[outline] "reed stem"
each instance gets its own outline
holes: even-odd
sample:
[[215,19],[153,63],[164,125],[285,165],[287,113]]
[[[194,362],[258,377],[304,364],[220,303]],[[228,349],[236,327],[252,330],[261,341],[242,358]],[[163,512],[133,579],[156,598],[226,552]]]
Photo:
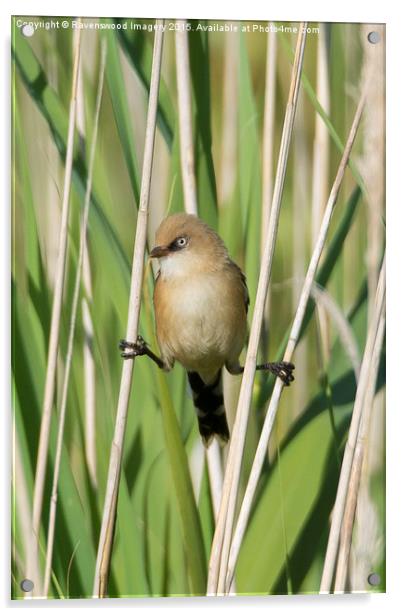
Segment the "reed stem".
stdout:
[[180,135],[180,150],[185,209],[187,213],[197,215],[197,198],[195,174],[194,152],[192,126],[190,65],[189,56],[188,35],[185,28],[186,24],[186,20],[177,20],[178,28],[175,35],[176,49],[176,64],[177,76],[178,104]]
[[305,30],[302,23],[299,31],[284,123],[269,225],[266,244],[263,255],[248,348],[234,426],[231,439],[224,481],[221,504],[213,541],[209,569],[208,594],[224,593],[229,545],[231,538],[240,477],[240,473],[251,401],[256,365],[258,347],[264,312],[265,303],[271,271],[279,220],[279,215],[286,169],[299,89],[306,37]]
[[237,97],[238,85],[238,61],[239,37],[237,32],[227,32],[225,35],[223,83],[222,128],[221,140],[222,139],[220,172],[219,191],[219,206],[227,206],[233,194],[236,182],[236,167],[237,145],[238,136],[237,133],[237,125],[238,103]]
[[[142,284],[144,268],[144,259],[147,235],[147,226],[156,124],[158,96],[160,79],[163,41],[162,21],[156,20],[157,27],[155,32],[151,79],[146,130],[140,200],[137,221],[132,268],[126,340],[137,340],[138,331]],[[122,371],[114,434],[111,449],[105,499],[97,557],[93,590],[93,596],[98,597],[106,597],[112,553],[122,459],[123,448],[134,363],[134,358],[124,361]]]

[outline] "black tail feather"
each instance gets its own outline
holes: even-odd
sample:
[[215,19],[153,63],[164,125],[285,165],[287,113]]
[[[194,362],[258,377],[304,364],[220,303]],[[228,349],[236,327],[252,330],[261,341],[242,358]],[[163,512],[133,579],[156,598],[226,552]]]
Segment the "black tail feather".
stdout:
[[222,386],[222,374],[220,369],[213,383],[205,384],[198,373],[194,372],[188,372],[189,381],[192,391],[194,404],[196,408],[200,434],[205,446],[208,446],[215,435],[224,443],[228,441],[230,437],[224,405]]

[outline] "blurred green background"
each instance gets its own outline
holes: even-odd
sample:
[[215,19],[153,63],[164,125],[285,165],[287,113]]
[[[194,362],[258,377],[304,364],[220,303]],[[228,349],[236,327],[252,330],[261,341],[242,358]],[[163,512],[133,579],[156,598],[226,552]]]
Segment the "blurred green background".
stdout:
[[[100,115],[88,233],[88,258],[76,331],[59,486],[51,597],[91,597],[108,465],[121,372],[118,340],[125,335],[130,275],[142,163],[153,40],[152,32],[117,28],[127,21],[151,26],[152,20],[127,20],[98,20],[114,28],[83,30],[66,279],[56,389],[40,544],[40,562],[43,567],[57,426],[75,272],[79,245],[79,227],[93,127],[101,38],[107,38],[106,76]],[[13,201],[13,372],[14,432],[12,597],[23,598],[20,583],[25,574],[58,241],[72,71],[73,28],[38,29],[30,39],[23,36],[18,21],[47,21],[51,18],[14,17],[12,25]],[[322,312],[319,320],[312,300],[295,358],[296,382],[284,393],[237,568],[236,593],[309,593],[318,591],[340,465],[356,389],[354,366],[332,312]],[[187,554],[192,548],[185,536],[177,492],[180,479],[172,480],[172,456],[166,446],[169,430],[165,409],[173,407],[194,485],[195,516],[201,530],[205,575],[215,523],[209,480],[184,370],[178,365],[166,376],[145,358],[136,362],[127,426],[109,596],[185,595],[190,592]],[[200,22],[191,22],[189,41],[199,215],[221,233],[231,255],[247,274],[252,315],[260,265],[263,180],[263,139],[267,34],[258,32],[208,32],[196,29]],[[370,54],[366,26],[358,24],[309,24],[301,89],[287,172],[260,359],[278,357],[295,311],[321,209],[313,213],[313,183],[321,176],[327,198],[353,117]],[[380,120],[384,114],[383,55],[370,90],[367,108],[339,198],[317,280],[341,315],[360,359],[364,348],[377,271],[384,247],[384,133]],[[385,363],[381,363],[370,440],[370,455],[364,465],[364,497],[355,528],[348,583],[352,590],[369,590],[361,564],[365,558],[382,579],[376,590],[384,590],[384,405]],[[183,209],[177,101],[174,30],[165,34],[150,208],[149,243],[152,247],[155,228],[166,214]],[[274,132],[269,135],[275,170],[287,97],[296,35],[278,32],[275,36]],[[261,373],[256,378],[242,473],[242,490],[247,479],[273,382]],[[152,302],[153,275],[147,268],[139,332],[155,348]],[[224,385],[231,426],[240,378],[230,377]],[[318,104],[318,66],[327,70],[327,104]],[[314,157],[319,113],[326,137]],[[95,439],[88,435],[88,421],[94,421]],[[94,390],[91,409],[84,392]],[[85,301],[92,333],[84,322]],[[375,51],[383,54],[383,42]],[[319,40],[324,51],[320,61]]]

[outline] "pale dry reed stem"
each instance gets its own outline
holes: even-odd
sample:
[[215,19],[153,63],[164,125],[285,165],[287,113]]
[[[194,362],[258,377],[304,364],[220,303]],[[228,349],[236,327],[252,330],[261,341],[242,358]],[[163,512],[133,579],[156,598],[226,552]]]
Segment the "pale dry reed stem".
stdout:
[[89,473],[92,485],[96,490],[97,486],[96,438],[96,375],[93,348],[94,331],[93,324],[88,302],[92,300],[92,290],[91,273],[88,249],[88,244],[86,243],[84,252],[82,276],[85,293],[85,297],[82,300],[82,314],[84,333],[83,353],[84,367],[84,384],[85,406],[85,454]]
[[[263,137],[262,152],[262,216],[260,253],[262,258],[267,237],[274,181],[274,165],[275,121],[276,81],[277,41],[277,35],[273,32],[269,32],[267,36],[266,69],[265,76],[264,109]],[[271,295],[270,288],[268,288],[265,304],[262,337],[262,352],[265,359],[268,355],[268,322],[270,313]],[[268,25],[275,26],[271,21]]]
[[338,331],[340,340],[343,346],[344,350],[352,365],[355,375],[356,383],[358,382],[360,370],[360,354],[358,344],[352,328],[343,312],[330,293],[325,289],[314,283],[312,287],[311,294],[318,307],[323,309],[332,320]]
[[323,571],[320,588],[320,593],[330,593],[332,582],[338,551],[341,528],[344,517],[347,493],[360,425],[363,412],[366,392],[366,385],[369,377],[372,357],[382,312],[385,295],[385,257],[378,282],[374,310],[370,322],[356,395],[347,441],[345,448],[337,491],[335,503],[332,513],[332,518]]
[[[274,146],[275,128],[274,124],[275,118],[276,85],[277,35],[273,32],[267,34],[267,47],[266,64],[264,106],[263,143],[262,153],[263,158],[262,165],[262,218],[263,224],[261,228],[261,256],[263,255],[268,229],[273,189],[274,185]],[[271,21],[268,25],[272,26],[274,25]]]
[[[330,193],[318,236],[312,255],[301,293],[299,302],[290,333],[284,356],[284,361],[291,361],[299,338],[306,309],[317,269],[327,236],[332,215],[339,193],[350,155],[360,122],[365,102],[366,92],[365,88],[360,99],[339,167]],[[268,444],[283,388],[283,382],[277,377],[268,408],[243,500],[236,528],[234,534],[230,552],[228,573],[226,585],[228,589],[234,574],[235,567],[249,517],[256,489],[266,455]]]
[[[62,179],[63,166],[57,151],[57,147],[52,139],[48,139],[46,143],[46,185],[43,189],[46,206],[44,213],[43,227],[44,235],[44,253],[46,256],[45,268],[46,266],[46,275],[52,292],[54,289],[57,263],[57,257],[59,249],[59,237],[55,229],[60,229],[61,217],[61,208],[53,206],[60,200],[59,186],[62,184]],[[59,83],[60,79],[58,68],[57,54],[46,54],[45,67],[47,77],[49,85],[58,93],[60,87]],[[57,30],[50,30],[48,33],[49,38],[53,39],[51,44],[55,46],[55,40],[57,36]],[[73,47],[75,42],[73,39],[72,45]],[[79,87],[79,80],[77,87]]]
[[223,473],[220,448],[217,440],[215,438],[206,451],[206,458],[208,470],[214,518],[216,524],[218,516],[222,493],[223,479]]
[[[292,208],[292,249],[291,254],[293,280],[291,300],[291,311],[293,315],[297,308],[301,289],[304,278],[306,264],[309,253],[305,230],[307,226],[309,202],[310,200],[308,183],[306,179],[311,175],[310,158],[308,149],[305,110],[305,94],[302,89],[299,98],[299,104],[295,119],[293,153]],[[294,362],[297,367],[297,377],[292,385],[291,392],[291,402],[278,423],[275,440],[281,440],[282,434],[281,425],[288,425],[294,420],[306,404],[308,396],[308,347],[307,340],[303,339],[295,351]]]
[[219,204],[227,205],[233,194],[236,182],[237,133],[238,99],[237,95],[238,85],[238,65],[239,37],[237,32],[229,32],[224,35],[225,39],[224,56],[223,93],[222,126],[222,142],[220,172],[219,191]]
[[178,29],[175,34],[176,52],[176,65],[177,79],[178,101],[180,148],[181,165],[185,207],[187,213],[197,215],[196,185],[195,174],[194,152],[192,127],[190,65],[189,55],[188,36],[186,29],[187,20],[177,20]]
[[[84,335],[83,346],[83,355],[85,422],[84,428],[85,450],[86,461],[91,482],[94,489],[97,487],[96,464],[95,431],[96,400],[95,371],[95,363],[93,353],[93,340],[94,330],[88,302],[92,302],[92,286],[88,247],[88,242],[86,242],[84,252],[82,270],[82,279],[85,293],[81,304]],[[79,73],[77,99],[77,130],[84,141],[86,129],[85,122],[85,101],[83,92],[84,84],[84,62],[83,69]],[[86,55],[85,48],[83,54],[84,59]]]
[[[137,340],[138,331],[144,263],[144,258],[147,234],[147,226],[156,124],[163,41],[163,33],[161,27],[164,21],[156,20],[157,28],[155,33],[145,141],[140,198],[137,221],[132,268],[126,337],[127,340]],[[111,449],[105,498],[97,556],[93,590],[94,597],[102,597],[106,596],[112,551],[123,450],[124,439],[134,364],[134,359],[128,359],[123,363],[114,433]]]
[[189,456],[189,468],[192,485],[195,498],[196,502],[199,503],[201,491],[201,487],[203,472],[204,472],[205,462],[204,448],[201,440],[197,439],[194,444]]
[[[317,238],[323,214],[325,207],[328,188],[329,174],[329,152],[330,138],[328,129],[319,113],[315,114],[315,127],[313,151],[313,172],[312,195],[312,248]],[[320,32],[318,36],[317,47],[316,91],[317,99],[325,113],[329,116],[330,110],[329,64],[327,38],[328,34],[326,24],[320,24]]]
[[[385,293],[384,293],[381,313],[369,369],[365,374],[366,378],[361,385],[365,392],[362,412],[354,455],[351,470],[340,537],[339,549],[334,588],[334,592],[344,592],[347,577],[349,558],[352,541],[352,537],[357,501],[359,493],[363,462],[367,452],[367,441],[375,394],[378,371],[382,352],[385,326]],[[370,572],[367,570],[367,577]]]
[[[313,171],[312,188],[311,239],[313,248],[316,240],[326,203],[326,199],[328,191],[329,173],[330,139],[328,129],[319,113],[315,117],[315,129],[313,149]],[[328,39],[329,33],[327,24],[321,23],[317,43],[316,91],[318,101],[325,113],[329,116],[330,110],[329,58]],[[317,312],[322,341],[324,360],[324,364],[327,365],[329,356],[330,338],[329,324],[325,314],[321,307],[317,305]]]
[[367,38],[374,25],[362,25],[361,40],[363,52],[363,75],[371,75],[371,80],[368,92],[368,99],[364,119],[363,153],[359,165],[367,191],[367,256],[369,317],[373,309],[377,280],[377,269],[383,247],[384,227],[383,221],[384,211],[385,181],[385,82],[385,25],[376,24],[375,29],[380,34],[380,40],[374,45],[369,42]]
[[268,233],[261,266],[250,336],[234,426],[231,439],[225,474],[221,504],[212,547],[209,569],[208,594],[223,593],[226,573],[229,545],[231,538],[240,477],[240,473],[255,373],[258,347],[264,312],[264,308],[271,271],[279,220],[279,215],[290,143],[300,83],[306,36],[305,29],[301,23],[295,54],[288,100],[282,134]]
[[69,332],[60,410],[58,420],[58,428],[56,450],[50,506],[44,583],[43,595],[48,596],[51,574],[57,509],[58,485],[63,445],[64,430],[67,406],[68,391],[73,352],[78,305],[79,301],[82,268],[85,251],[92,184],[99,120],[103,89],[105,67],[106,63],[106,38],[102,42],[97,95],[94,122],[94,126],[91,144],[86,187],[80,233],[80,243],[69,327]]
[[43,503],[44,488],[46,473],[52,411],[54,398],[61,315],[65,274],[68,236],[68,227],[71,183],[72,175],[74,138],[76,119],[76,104],[78,77],[80,61],[81,30],[78,30],[74,46],[74,59],[69,117],[62,206],[62,213],[59,240],[59,247],[51,319],[48,353],[43,404],[34,488],[32,529],[36,542],[36,550],[38,551],[39,536]]
[[207,449],[204,447],[200,439],[197,439],[191,451],[189,461],[189,465],[191,480],[196,502],[199,502],[201,490],[201,486],[204,469],[208,472],[213,514],[216,523],[218,514],[222,490],[223,478],[223,474],[221,457],[219,443],[215,438]]

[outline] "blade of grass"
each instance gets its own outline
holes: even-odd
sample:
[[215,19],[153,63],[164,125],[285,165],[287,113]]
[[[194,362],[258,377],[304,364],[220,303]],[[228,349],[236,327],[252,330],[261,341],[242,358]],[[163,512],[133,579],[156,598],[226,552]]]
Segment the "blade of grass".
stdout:
[[[284,493],[284,484],[281,471],[281,448],[278,441],[277,448],[277,458],[278,478],[280,498],[280,504],[279,504],[281,523],[281,527],[283,538],[283,544],[285,565],[287,593],[289,595],[293,594],[292,587],[292,583],[289,554],[289,546],[286,529],[285,509],[284,504],[286,496]],[[278,440],[278,434],[277,436],[277,442]]]
[[[137,340],[146,241],[149,201],[156,122],[157,105],[163,42],[163,33],[160,28],[155,31],[153,63],[145,142],[140,201],[138,212],[134,251],[126,339],[131,340]],[[134,365],[134,360],[126,360],[123,366],[120,387],[119,399],[116,417],[115,430],[110,458],[106,495],[104,505],[95,574],[93,593],[95,597],[105,597],[107,589],[113,545],[113,539],[116,515],[119,482],[129,399]],[[160,26],[162,22],[156,22]]]
[[[324,214],[319,235],[310,262],[301,293],[299,302],[292,326],[284,356],[284,361],[291,361],[297,343],[299,339],[312,286],[329,228],[332,215],[342,183],[348,161],[360,122],[365,102],[367,87],[364,88],[355,115],[344,152],[341,159]],[[226,583],[229,588],[233,576],[241,544],[245,531],[258,481],[265,458],[269,440],[283,388],[283,382],[277,377],[274,389],[266,415],[257,449],[247,485],[231,547],[230,561]]]
[[334,449],[339,469],[340,468],[341,462],[339,452],[341,448],[338,434],[336,426],[336,422],[334,410],[334,402],[330,383],[328,363],[329,363],[329,358],[325,354],[320,318],[317,311],[315,318],[316,345],[317,353],[318,379],[322,393],[325,398],[333,434]]
[[[333,445],[332,432],[324,403],[324,409],[303,426],[296,439],[280,444],[280,472],[277,457],[273,460],[269,471],[266,475],[243,542],[236,571],[236,580],[238,592],[242,594],[288,594],[290,573],[293,593],[301,593],[300,583],[307,564],[314,553],[325,523],[322,518],[330,509],[329,499],[332,495],[334,482],[336,478],[337,464]],[[342,436],[345,432],[349,409],[341,405],[336,410],[338,420],[337,429]],[[286,547],[284,541],[284,522],[286,533]],[[274,502],[276,507],[270,506]]]
[[117,41],[117,36],[115,30],[106,30],[105,36],[108,43],[108,55],[106,67],[106,75],[109,92],[111,98],[115,120],[123,149],[135,201],[137,205],[139,201],[139,178],[138,165],[135,152],[136,152],[133,137],[133,132],[126,93],[126,87],[119,55],[119,49]]
[[[25,258],[27,270],[27,277],[37,292],[40,289],[43,278],[43,268],[42,259],[38,237],[38,226],[35,214],[34,201],[32,191],[29,165],[26,147],[26,143],[23,136],[23,130],[21,113],[19,100],[15,91],[15,72],[13,78],[13,153],[14,157],[18,146],[19,159],[15,161],[15,167],[13,171],[13,242],[15,246],[16,225],[21,223],[24,233],[24,244]],[[16,219],[18,210],[16,206],[20,201],[23,209],[22,221]],[[13,274],[17,278],[15,270],[16,266],[16,251],[14,251],[13,260]]]
[[74,59],[71,94],[64,182],[61,225],[59,239],[59,250],[57,262],[56,279],[53,301],[45,387],[43,402],[40,436],[38,448],[33,507],[33,519],[32,524],[34,536],[38,542],[43,504],[43,499],[47,462],[51,417],[54,398],[56,372],[60,327],[67,249],[69,212],[75,126],[76,114],[76,100],[80,54],[80,35],[78,35],[75,42]]
[[248,417],[250,409],[258,346],[263,317],[264,307],[271,271],[279,218],[280,209],[289,149],[297,102],[306,36],[301,24],[295,55],[287,107],[284,122],[270,220],[266,245],[262,261],[248,348],[237,409],[236,418],[232,434],[225,474],[221,504],[211,552],[211,556],[209,570],[208,593],[214,594],[225,591],[226,572],[238,490],[242,457],[245,441]]

